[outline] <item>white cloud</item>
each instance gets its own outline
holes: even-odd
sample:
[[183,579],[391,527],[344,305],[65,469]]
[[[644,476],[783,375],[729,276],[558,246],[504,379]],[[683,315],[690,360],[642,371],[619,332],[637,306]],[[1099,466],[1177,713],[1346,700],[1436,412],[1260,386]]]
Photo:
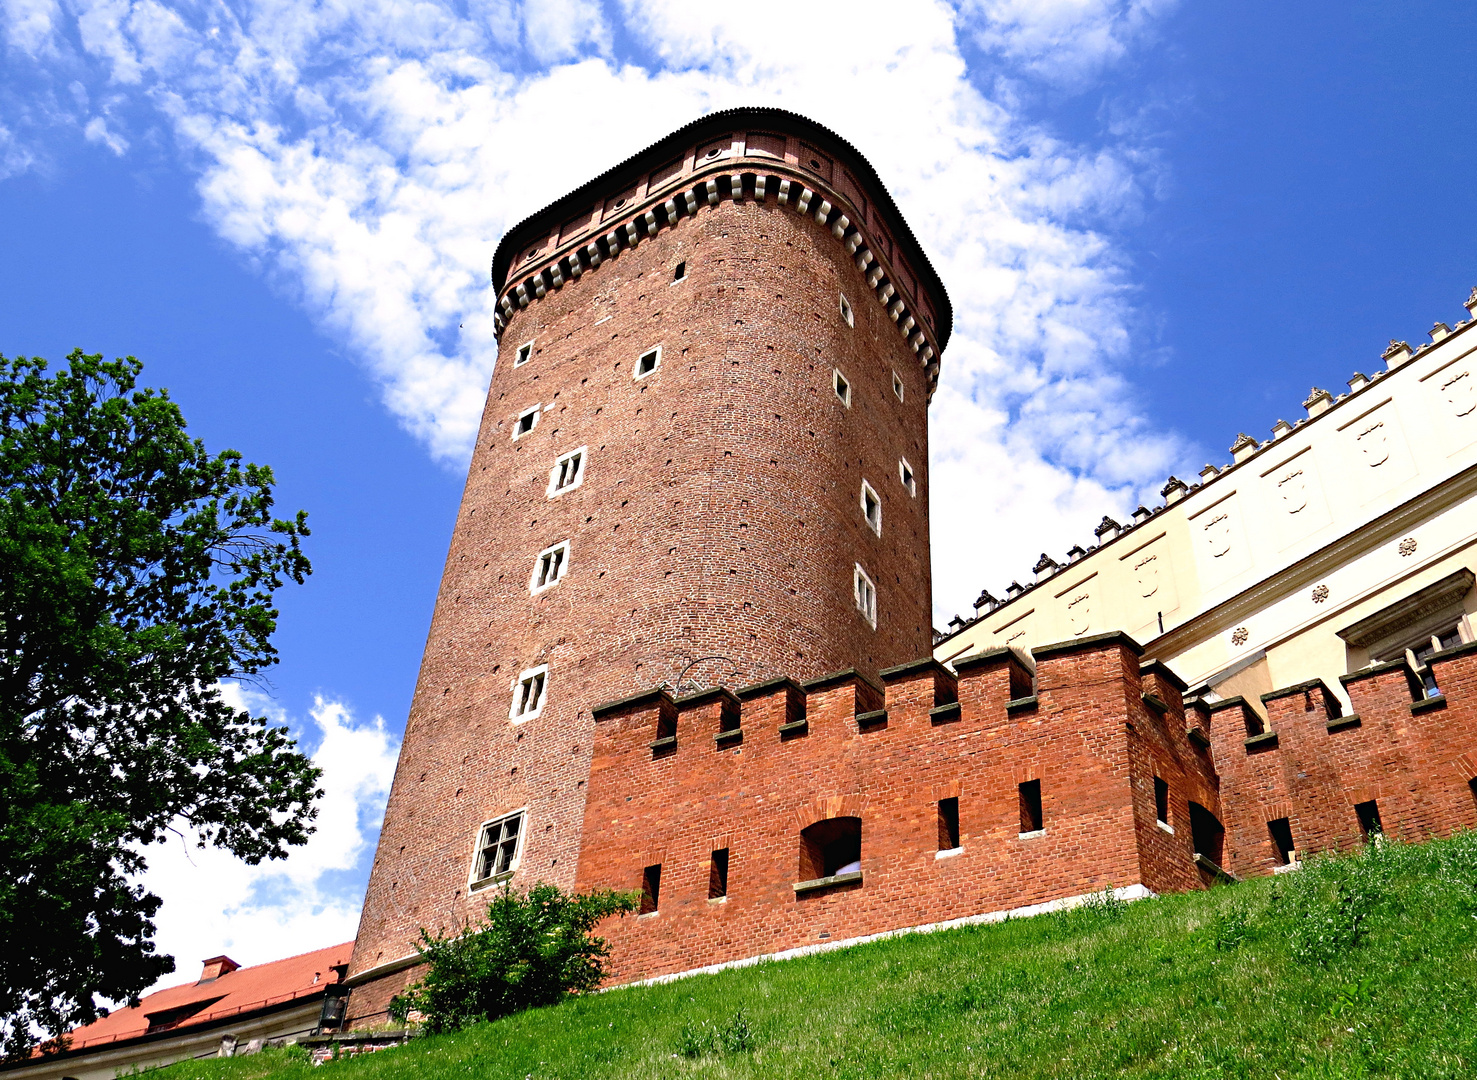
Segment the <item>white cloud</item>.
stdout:
[[[93,91],[126,88],[166,116],[199,181],[206,217],[356,354],[381,387],[387,407],[442,460],[459,468],[472,441],[494,352],[486,264],[504,228],[633,151],[707,110],[739,104],[776,104],[805,113],[838,130],[870,157],[937,265],[954,299],[956,327],[933,412],[935,602],[941,622],[988,583],[998,589],[1045,548],[1059,554],[1105,511],[1120,511],[1187,455],[1180,439],[1144,423],[1126,375],[1135,354],[1132,278],[1108,230],[1132,221],[1157,177],[1132,144],[1079,147],[1048,138],[1017,115],[1010,95],[980,92],[1007,71],[1071,84],[1125,58],[1172,0],[973,0],[958,11],[939,0],[883,4],[825,2],[807,9],[806,26],[779,33],[770,9],[669,0],[525,4],[476,0],[464,9],[430,1],[370,0],[351,6],[268,0],[242,7],[169,5],[159,0],[90,0],[64,34],[76,57],[93,57]],[[961,42],[981,44],[1000,69],[970,70]],[[10,40],[39,41],[40,31],[8,15]]]
[[110,131],[103,117],[94,117],[84,126],[84,135],[88,142],[100,143],[106,146],[117,156],[122,156],[127,150],[129,145],[128,141],[116,133]]
[[[255,964],[351,940],[356,933],[363,888],[362,863],[372,852],[400,747],[380,718],[358,723],[342,703],[319,698],[310,712],[311,725],[293,724],[295,731],[309,727],[318,740],[312,757],[323,771],[321,801],[316,831],[305,845],[291,849],[289,857],[252,866],[217,848],[198,849],[188,834],[145,849],[148,868],[140,881],[164,901],[156,920],[158,949],[177,958],[177,971],[159,983],[168,986],[194,977],[198,961],[224,952],[243,965]],[[234,704],[280,721],[284,718],[262,696],[228,684],[225,696]]]

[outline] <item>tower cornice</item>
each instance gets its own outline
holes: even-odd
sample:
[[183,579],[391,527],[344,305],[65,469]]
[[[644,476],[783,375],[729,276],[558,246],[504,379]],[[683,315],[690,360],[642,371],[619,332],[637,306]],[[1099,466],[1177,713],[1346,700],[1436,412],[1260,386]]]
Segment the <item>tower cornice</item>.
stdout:
[[937,382],[939,356],[952,330],[952,306],[940,278],[869,162],[841,136],[800,115],[773,108],[741,108],[714,113],[686,125],[552,203],[507,231],[499,245],[492,264],[492,281],[498,295],[495,325],[499,336],[515,312],[697,211],[725,200],[773,201],[825,224],[854,261],[867,284],[926,368],[931,389]]

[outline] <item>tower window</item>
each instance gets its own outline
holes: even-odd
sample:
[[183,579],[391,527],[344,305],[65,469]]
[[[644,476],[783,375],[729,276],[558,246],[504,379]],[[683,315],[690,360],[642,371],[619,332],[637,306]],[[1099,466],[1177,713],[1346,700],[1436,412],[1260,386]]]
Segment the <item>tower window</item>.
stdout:
[[515,355],[514,366],[521,366],[531,359],[532,350],[535,342],[531,340],[518,348]]
[[1018,785],[1019,814],[1020,812],[1019,831],[1022,836],[1040,833],[1044,828],[1044,819],[1043,815],[1040,779],[1025,782]]
[[1296,855],[1295,846],[1288,818],[1280,818],[1268,822],[1268,830],[1277,853],[1280,865],[1290,865],[1296,861]]
[[841,316],[848,326],[854,326],[854,313],[851,305],[845,296],[841,295],[839,298],[839,308]]
[[534,571],[530,584],[530,592],[536,594],[552,586],[562,579],[568,565],[569,541],[564,541],[539,553],[536,558]]
[[510,877],[519,864],[525,812],[521,810],[501,818],[485,823],[479,831],[469,888],[474,891]]
[[1367,840],[1372,840],[1383,835],[1383,829],[1378,807],[1376,800],[1358,803],[1354,807],[1361,831]]
[[637,379],[643,378],[655,371],[659,367],[661,356],[661,348],[658,346],[640,355],[635,366],[633,377]]
[[560,456],[551,470],[547,494],[552,497],[579,486],[582,482],[587,448],[581,447]]
[[655,913],[659,908],[661,876],[662,868],[660,864],[644,867],[642,881],[642,892],[638,914],[643,915]]
[[541,410],[541,406],[536,405],[519,414],[513,429],[513,439],[515,440],[531,432],[536,424]]
[[960,847],[959,817],[958,798],[953,797],[940,800],[937,805],[938,843],[938,851],[950,851]]
[[542,665],[536,668],[525,670],[520,676],[514,687],[509,718],[517,724],[539,716],[546,699],[548,665]]
[[1156,776],[1154,780],[1154,794],[1157,823],[1168,831],[1173,832],[1169,819],[1169,791],[1167,783],[1162,779]]
[[879,497],[875,491],[867,481],[863,480],[861,488],[860,504],[864,517],[874,533],[880,536],[882,527],[882,509]]
[[817,822],[802,830],[799,873],[800,880],[813,880],[861,871],[861,819],[857,817],[836,817]]
[[877,599],[875,585],[859,564],[854,566],[854,596],[857,609],[875,630],[877,623]]
[[904,387],[900,376],[894,371],[892,374],[893,391],[899,402],[903,402],[905,397]]
[[673,278],[673,283],[684,281],[686,277],[686,263],[683,261],[678,263],[674,269]]
[[837,396],[848,409],[851,404],[851,385],[844,375],[838,370],[833,370],[833,387]]
[[712,851],[710,862],[710,876],[708,898],[712,900],[727,897],[728,890],[729,849],[725,848]]

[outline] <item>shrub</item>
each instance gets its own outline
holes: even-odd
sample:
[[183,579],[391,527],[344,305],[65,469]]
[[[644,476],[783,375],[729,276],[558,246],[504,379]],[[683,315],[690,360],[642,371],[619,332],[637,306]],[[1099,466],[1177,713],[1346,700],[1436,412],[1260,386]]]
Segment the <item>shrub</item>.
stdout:
[[592,990],[601,982],[609,945],[590,931],[605,917],[635,911],[639,894],[600,890],[587,894],[567,894],[555,886],[539,883],[522,896],[505,886],[491,901],[481,925],[467,925],[454,934],[430,933],[422,927],[418,949],[430,969],[425,977],[392,1000],[389,1011],[394,1020],[405,1023],[414,1013],[429,1032],[453,1031],[471,1023],[562,1000],[566,995]]
[[1238,948],[1247,941],[1251,933],[1251,917],[1248,909],[1243,903],[1233,903],[1212,918],[1211,924],[1214,946],[1217,951],[1230,951]]
[[1292,957],[1300,963],[1325,966],[1358,946],[1368,933],[1370,919],[1383,894],[1386,881],[1394,873],[1398,854],[1374,845],[1356,854],[1315,859],[1287,881],[1281,914],[1287,923],[1287,939]]

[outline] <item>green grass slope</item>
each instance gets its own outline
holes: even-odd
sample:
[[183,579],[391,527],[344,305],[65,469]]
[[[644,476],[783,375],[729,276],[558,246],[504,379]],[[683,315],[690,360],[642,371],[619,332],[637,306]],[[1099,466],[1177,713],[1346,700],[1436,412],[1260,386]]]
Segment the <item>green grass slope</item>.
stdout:
[[1125,905],[1107,902],[1070,912],[946,932],[905,936],[821,955],[585,997],[382,1052],[312,1068],[287,1050],[227,1061],[186,1063],[170,1068],[166,1080],[383,1080],[457,1078],[703,1078],[1026,1077],[1320,1078],[1477,1076],[1477,833],[1421,845],[1382,843],[1350,857],[1315,862],[1295,874]]

